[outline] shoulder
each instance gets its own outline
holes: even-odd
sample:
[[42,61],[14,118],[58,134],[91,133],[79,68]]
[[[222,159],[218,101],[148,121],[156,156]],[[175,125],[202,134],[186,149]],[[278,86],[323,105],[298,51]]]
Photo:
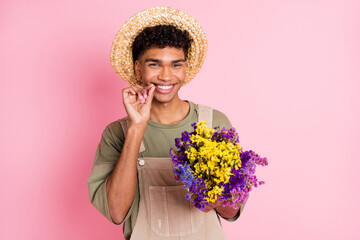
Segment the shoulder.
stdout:
[[119,142],[123,142],[125,138],[125,135],[121,124],[129,120],[127,116],[107,124],[103,132],[103,138],[111,139],[114,141]]
[[199,104],[193,103],[194,104],[196,108],[200,105],[204,106],[213,110],[213,127],[219,126],[220,128],[220,129],[224,127],[229,128],[233,127],[232,126],[231,122],[227,116],[226,115],[226,114],[219,110],[203,104]]
[[213,127],[218,126],[220,127],[220,129],[224,127],[229,128],[233,127],[232,126],[231,122],[227,116],[222,112],[220,110],[214,109],[213,110]]

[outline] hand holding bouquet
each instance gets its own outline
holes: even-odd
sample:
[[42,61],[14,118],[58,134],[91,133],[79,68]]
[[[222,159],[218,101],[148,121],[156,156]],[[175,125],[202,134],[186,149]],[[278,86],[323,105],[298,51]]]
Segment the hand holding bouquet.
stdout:
[[268,164],[267,159],[259,157],[253,150],[242,152],[239,142],[238,134],[234,128],[228,129],[224,128],[218,131],[219,127],[212,128],[208,128],[205,121],[200,122],[191,124],[195,131],[191,132],[184,131],[180,138],[175,138],[175,146],[177,150],[171,147],[170,152],[174,166],[175,177],[177,181],[182,181],[187,192],[186,198],[194,203],[195,207],[204,210],[206,205],[213,203],[217,200],[222,201],[224,205],[229,205],[236,208],[238,202],[244,204],[252,188],[264,183],[263,181],[259,181],[255,175],[256,164],[264,166]]

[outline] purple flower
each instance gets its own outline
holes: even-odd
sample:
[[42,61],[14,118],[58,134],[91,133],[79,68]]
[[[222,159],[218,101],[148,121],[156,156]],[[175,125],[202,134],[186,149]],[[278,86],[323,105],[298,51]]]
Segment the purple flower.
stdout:
[[[197,145],[191,142],[191,136],[196,133],[196,123],[191,124],[194,130],[193,132],[184,131],[181,135],[181,137],[175,139],[175,148],[170,148],[170,153],[174,167],[175,179],[184,183],[184,187],[187,191],[186,198],[190,201],[194,203],[194,206],[200,209],[205,209],[205,206],[209,204],[207,200],[209,197],[207,194],[208,190],[205,183],[205,179],[199,175],[195,174],[194,170],[189,160],[187,157],[186,151],[191,147],[195,147]],[[266,158],[262,158],[252,150],[240,152],[241,167],[237,169],[231,168],[232,173],[228,183],[221,182],[217,184],[223,188],[223,192],[219,196],[219,200],[223,200],[223,204],[235,207],[237,203],[244,204],[249,195],[249,193],[253,187],[257,187],[265,183],[264,181],[259,181],[255,175],[256,165],[267,166],[268,162]],[[227,129],[223,127],[220,131],[218,127],[214,127],[215,131],[211,138],[212,141],[223,142],[221,141],[230,142],[234,144],[239,143],[239,138],[238,134],[234,128]]]

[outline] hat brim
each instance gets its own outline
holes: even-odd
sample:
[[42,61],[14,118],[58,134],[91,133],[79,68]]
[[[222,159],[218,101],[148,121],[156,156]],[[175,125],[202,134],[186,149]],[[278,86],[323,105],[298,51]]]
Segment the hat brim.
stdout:
[[110,56],[111,65],[117,74],[124,80],[131,85],[134,84],[141,84],[135,76],[132,52],[132,44],[138,34],[145,28],[160,25],[171,25],[181,30],[187,30],[193,41],[187,55],[187,70],[184,85],[191,81],[201,69],[205,59],[207,51],[207,41],[205,33],[198,22],[193,17],[182,11],[168,7],[154,7],[145,10],[134,15],[128,20],[125,23],[117,33],[112,45]]

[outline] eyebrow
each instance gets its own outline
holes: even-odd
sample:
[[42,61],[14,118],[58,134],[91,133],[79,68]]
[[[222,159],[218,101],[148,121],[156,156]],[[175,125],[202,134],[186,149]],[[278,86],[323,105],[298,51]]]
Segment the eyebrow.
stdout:
[[[162,61],[158,59],[149,58],[145,60],[145,64],[147,62],[151,62],[162,63]],[[179,59],[177,60],[171,61],[171,63],[175,63],[184,62],[186,61],[183,59]]]

